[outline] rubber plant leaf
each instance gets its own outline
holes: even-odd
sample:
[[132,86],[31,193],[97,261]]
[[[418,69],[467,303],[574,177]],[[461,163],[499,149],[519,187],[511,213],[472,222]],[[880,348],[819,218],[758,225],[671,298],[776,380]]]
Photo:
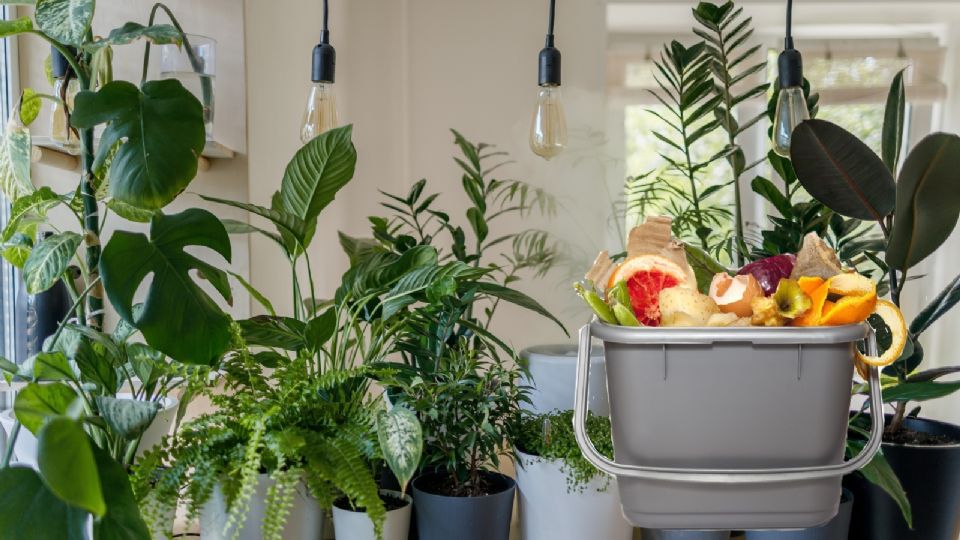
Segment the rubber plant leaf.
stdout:
[[58,42],[76,47],[81,47],[92,22],[94,14],[94,0],[37,0],[34,16],[38,25],[43,32]]
[[799,181],[814,198],[832,210],[845,216],[865,220],[879,221],[893,212],[896,198],[896,186],[892,175],[883,162],[869,147],[855,136],[837,125],[823,120],[806,120],[797,126],[792,134],[791,159]]
[[3,538],[15,539],[24,538],[60,538],[66,540],[82,540],[86,538],[86,529],[89,518],[89,513],[69,505],[59,498],[45,485],[38,472],[29,467],[13,466],[0,469],[0,528]]
[[[908,526],[912,529],[913,525],[912,509],[906,493],[896,474],[890,466],[884,455],[880,452],[874,456],[872,460],[858,472],[864,476],[868,481],[879,487],[889,495],[897,504]],[[852,456],[862,451],[865,442],[857,440],[848,440],[847,444],[848,454]]]
[[112,81],[95,92],[82,90],[76,97],[72,121],[74,126],[81,129],[91,128],[100,124],[106,124],[94,164],[94,169],[98,169],[111,155],[116,143],[123,142],[116,150],[109,167],[109,193],[113,198],[133,206],[145,209],[160,209],[170,202],[187,187],[197,173],[198,160],[206,141],[202,104],[175,79],[146,82],[141,89],[126,81]]
[[886,262],[892,269],[905,270],[914,266],[938,249],[952,233],[960,216],[960,137],[952,134],[936,133],[927,136],[916,145],[905,160],[896,186],[897,194],[895,219],[893,229],[886,252]]
[[48,420],[40,430],[38,436],[38,464],[40,473],[46,485],[64,502],[87,511],[98,517],[105,515],[106,508],[99,476],[90,442],[80,421],[64,416],[58,416]]
[[885,164],[892,174],[896,174],[902,143],[902,138],[905,122],[905,107],[906,103],[903,77],[906,67],[896,74],[891,84],[886,101],[881,142],[881,156]]
[[951,310],[960,300],[960,275],[958,275],[925,307],[918,314],[913,320],[910,325],[910,333],[915,336],[918,336],[926,330],[932,324],[943,315]]
[[352,126],[348,125],[325,132],[301,147],[287,165],[274,209],[287,211],[304,222],[306,229],[302,244],[304,249],[308,246],[316,229],[317,218],[322,210],[333,201],[338,191],[353,178],[357,157],[356,151],[352,142]]
[[[141,233],[118,231],[113,234],[103,251],[101,262],[101,275],[107,296],[121,318],[139,330],[147,344],[174,359],[182,362],[208,365],[227,349],[230,339],[230,319],[210,296],[200,288],[190,271],[196,271],[215,288],[223,299],[230,303],[232,299],[227,273],[186,252],[188,246],[208,247],[229,262],[231,257],[231,248],[228,234],[219,220],[210,212],[200,209],[190,209],[175,215],[156,214],[151,221],[149,238]],[[134,294],[150,273],[152,278],[139,314],[134,314]]]

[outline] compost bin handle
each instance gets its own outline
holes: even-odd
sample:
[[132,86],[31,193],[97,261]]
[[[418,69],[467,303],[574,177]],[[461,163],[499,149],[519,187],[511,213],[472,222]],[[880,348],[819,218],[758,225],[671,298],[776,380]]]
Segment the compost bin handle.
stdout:
[[[598,469],[612,476],[670,482],[710,484],[748,484],[796,482],[838,477],[852,472],[866,465],[880,448],[884,426],[879,368],[871,366],[869,370],[869,387],[872,427],[869,439],[859,454],[849,461],[833,465],[770,469],[694,469],[640,466],[620,464],[610,460],[597,451],[586,430],[586,422],[588,407],[591,342],[591,324],[581,327],[576,370],[575,397],[573,424],[576,440],[585,458]],[[867,340],[867,354],[877,355],[877,346],[875,332],[868,327]]]

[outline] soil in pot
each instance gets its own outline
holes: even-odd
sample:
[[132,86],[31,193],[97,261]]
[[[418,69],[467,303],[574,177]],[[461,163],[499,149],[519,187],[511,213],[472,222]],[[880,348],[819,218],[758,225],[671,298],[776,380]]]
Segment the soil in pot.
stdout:
[[903,486],[912,508],[914,528],[910,530],[893,498],[858,474],[850,475],[844,478],[844,486],[851,490],[856,498],[850,530],[849,540],[956,540],[960,531],[960,432],[960,426],[925,419],[907,418],[904,425],[906,431],[892,436],[888,434],[882,448],[883,454]]
[[428,473],[415,478],[412,488],[419,540],[508,540],[516,485],[512,478],[493,472],[484,472],[476,493],[485,493],[473,496],[451,496],[443,494],[459,491],[446,473]]

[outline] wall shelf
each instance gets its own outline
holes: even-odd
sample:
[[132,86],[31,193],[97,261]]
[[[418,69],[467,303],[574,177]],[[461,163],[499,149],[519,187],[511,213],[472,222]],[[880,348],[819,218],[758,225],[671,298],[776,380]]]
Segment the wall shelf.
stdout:
[[[40,136],[35,136],[31,139],[33,143],[32,162],[43,164],[66,170],[77,170],[80,165],[79,152],[66,149],[53,141],[50,137]],[[198,161],[198,167],[200,171],[206,171],[210,169],[213,160],[226,159],[233,159],[236,154],[233,150],[220,143],[208,140]]]

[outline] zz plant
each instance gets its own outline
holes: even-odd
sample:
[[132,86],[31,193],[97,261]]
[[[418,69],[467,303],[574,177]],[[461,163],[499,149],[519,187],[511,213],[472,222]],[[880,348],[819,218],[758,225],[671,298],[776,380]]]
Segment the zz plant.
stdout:
[[[0,36],[28,35],[42,39],[66,59],[80,88],[68,117],[68,127],[79,139],[81,170],[75,188],[63,194],[35,184],[30,169],[31,135],[27,125],[35,118],[40,99],[63,99],[26,90],[0,141],[0,189],[11,206],[11,218],[2,232],[2,256],[21,270],[28,294],[40,293],[62,280],[73,298],[71,313],[37,356],[17,363],[4,361],[5,372],[28,383],[15,399],[16,422],[0,467],[0,529],[34,537],[82,537],[92,517],[94,538],[144,538],[148,535],[126,476],[140,435],[156,414],[156,400],[172,389],[175,378],[187,377],[193,387],[205,381],[203,368],[218,359],[230,342],[230,320],[216,302],[231,300],[227,273],[184,252],[187,246],[207,246],[228,262],[231,250],[224,226],[209,212],[195,209],[168,216],[161,211],[193,180],[205,142],[202,104],[176,80],[128,82],[112,79],[112,48],[140,41],[158,44],[184,44],[185,37],[178,26],[151,22],[161,5],[155,5],[149,26],[131,21],[99,38],[91,30],[95,9],[93,0],[25,0],[13,3],[33,5],[33,15],[0,22]],[[10,465],[11,450],[23,427],[39,438],[38,470]],[[150,222],[150,235],[125,231],[124,224],[108,241],[100,235],[110,213],[129,221]],[[110,300],[123,322],[114,333],[103,332],[104,297]],[[48,218],[55,207],[77,220],[72,230]],[[217,301],[198,286],[193,271],[200,271],[216,290]],[[142,304],[134,304],[134,293],[149,273],[153,278]],[[117,399],[116,393],[125,383],[137,399]],[[126,341],[135,330],[147,342],[140,346]],[[39,228],[54,229],[52,236],[36,241]],[[93,133],[98,126],[103,129],[98,148]]]

